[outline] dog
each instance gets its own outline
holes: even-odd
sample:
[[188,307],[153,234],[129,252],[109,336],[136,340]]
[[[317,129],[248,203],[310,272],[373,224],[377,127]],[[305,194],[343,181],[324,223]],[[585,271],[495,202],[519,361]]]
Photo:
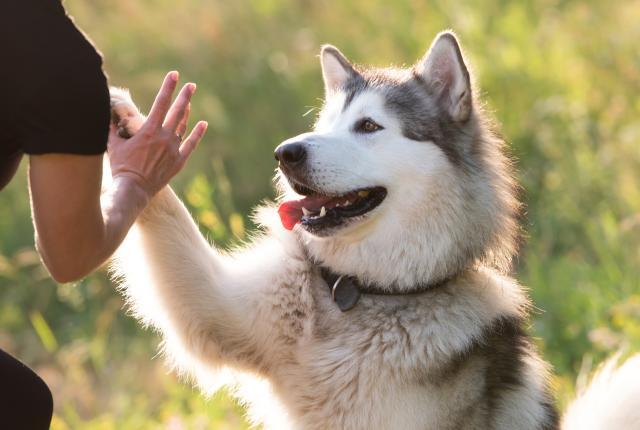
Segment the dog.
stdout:
[[[478,92],[455,34],[447,30],[437,36],[423,58],[407,69],[375,69],[353,65],[335,46],[323,46],[320,56],[326,99],[313,131],[293,137],[277,147],[279,203],[259,208],[255,214],[262,232],[248,245],[230,252],[219,251],[203,238],[190,214],[168,186],[146,207],[114,259],[113,271],[136,317],[162,334],[164,352],[178,372],[192,376],[205,392],[213,392],[223,383],[234,383],[238,397],[247,404],[251,421],[270,429],[483,429],[640,429],[640,358],[636,357],[617,370],[612,362],[570,410],[563,423],[555,407],[549,380],[549,366],[542,360],[526,329],[531,304],[524,289],[507,275],[520,238],[518,188],[504,144],[478,98]],[[130,119],[119,124],[125,135],[134,135],[144,120],[126,91],[112,90],[113,117]]]

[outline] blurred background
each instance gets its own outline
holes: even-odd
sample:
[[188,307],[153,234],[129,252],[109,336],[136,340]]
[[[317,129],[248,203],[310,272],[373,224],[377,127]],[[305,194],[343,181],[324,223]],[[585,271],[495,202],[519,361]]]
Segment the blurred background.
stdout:
[[[130,87],[135,100],[146,112],[166,70],[179,69],[183,80],[198,82],[191,118],[209,120],[209,132],[184,172],[173,183],[210,239],[226,245],[242,240],[253,227],[247,216],[255,204],[273,196],[270,179],[275,167],[271,151],[281,140],[310,128],[322,100],[322,81],[317,56],[321,43],[334,43],[356,63],[379,65],[409,65],[422,56],[437,32],[450,27],[458,33],[488,105],[498,119],[518,165],[526,208],[527,241],[516,266],[516,278],[529,288],[536,305],[531,328],[542,351],[554,368],[558,403],[562,407],[573,394],[575,381],[616,350],[640,351],[640,25],[639,0],[588,1],[554,0],[401,1],[185,0],[65,0],[66,9],[102,52],[111,84]],[[9,188],[0,193],[0,345],[33,366],[51,386],[56,400],[53,429],[246,429],[241,409],[223,392],[208,400],[166,370],[157,354],[158,336],[142,330],[123,308],[123,301],[102,272],[73,285],[57,285],[49,279],[34,250],[26,181],[26,162]]]

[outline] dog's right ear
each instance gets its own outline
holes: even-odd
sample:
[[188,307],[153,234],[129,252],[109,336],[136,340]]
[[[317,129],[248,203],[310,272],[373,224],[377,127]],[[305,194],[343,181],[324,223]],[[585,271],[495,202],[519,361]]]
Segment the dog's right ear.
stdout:
[[323,45],[321,51],[320,55],[322,71],[326,94],[328,95],[337,91],[342,88],[348,79],[358,74],[347,58],[335,47],[331,45]]
[[464,122],[469,118],[472,107],[472,103],[470,75],[465,63],[459,43],[454,33],[450,31],[446,31],[439,34],[432,44],[427,54],[415,67],[416,71],[431,88],[453,119],[458,122]]

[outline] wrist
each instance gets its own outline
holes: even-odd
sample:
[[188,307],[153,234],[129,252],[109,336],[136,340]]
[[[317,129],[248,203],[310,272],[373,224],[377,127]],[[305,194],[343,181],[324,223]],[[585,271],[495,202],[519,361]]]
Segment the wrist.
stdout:
[[119,172],[112,177],[112,186],[115,193],[120,194],[122,193],[125,200],[132,206],[138,207],[142,211],[148,204],[151,199],[152,194],[146,185],[144,179],[132,172]]

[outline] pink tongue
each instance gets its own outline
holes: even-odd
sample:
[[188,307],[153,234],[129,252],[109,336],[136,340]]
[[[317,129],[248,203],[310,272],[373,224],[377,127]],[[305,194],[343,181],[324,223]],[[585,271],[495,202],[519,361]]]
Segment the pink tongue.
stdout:
[[285,229],[292,230],[296,224],[300,222],[303,215],[302,206],[312,211],[319,211],[321,207],[327,204],[332,198],[325,196],[310,196],[299,200],[285,201],[279,206],[278,211],[281,221]]
[[303,215],[302,208],[301,200],[296,201],[292,201],[284,202],[279,206],[278,211],[283,227],[288,230],[292,230],[297,223],[299,223]]

